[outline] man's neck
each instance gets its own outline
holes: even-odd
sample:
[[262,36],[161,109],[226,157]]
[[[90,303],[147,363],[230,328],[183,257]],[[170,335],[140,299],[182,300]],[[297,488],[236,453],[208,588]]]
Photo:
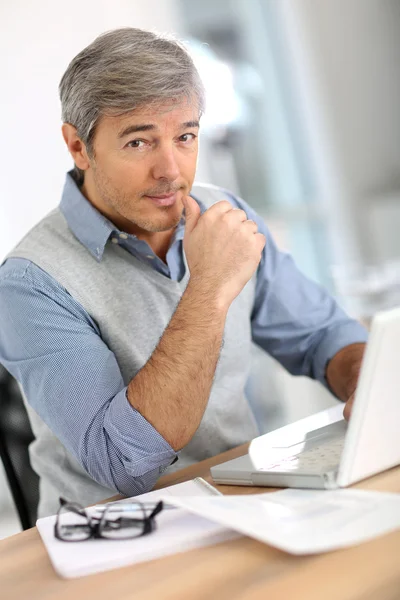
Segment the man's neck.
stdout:
[[157,256],[166,263],[166,256],[170,246],[175,230],[176,229],[172,229],[164,232],[158,232],[152,233],[147,231],[146,234],[139,234],[137,237],[147,243],[153,251],[156,256]]

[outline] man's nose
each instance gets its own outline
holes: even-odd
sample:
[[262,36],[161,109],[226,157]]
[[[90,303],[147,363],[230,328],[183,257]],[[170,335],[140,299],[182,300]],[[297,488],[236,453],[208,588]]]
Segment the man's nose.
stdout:
[[153,166],[153,177],[156,179],[164,179],[171,182],[177,179],[180,175],[180,171],[177,160],[175,154],[175,149],[172,147],[165,147],[158,150],[156,159]]

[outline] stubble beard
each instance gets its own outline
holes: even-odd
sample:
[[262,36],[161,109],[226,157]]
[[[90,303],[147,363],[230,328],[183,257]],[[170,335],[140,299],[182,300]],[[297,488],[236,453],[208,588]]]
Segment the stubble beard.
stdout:
[[[150,219],[140,215],[141,196],[133,198],[116,189],[103,174],[96,170],[95,175],[95,185],[98,193],[104,204],[116,211],[120,216],[129,221],[134,225],[142,230],[154,233],[167,231],[176,228],[182,217],[182,212],[173,219],[172,214],[167,223],[165,219]],[[157,210],[165,213],[172,212],[173,207],[157,207]],[[157,194],[169,193],[165,191],[158,191]],[[132,212],[131,207],[138,208]]]

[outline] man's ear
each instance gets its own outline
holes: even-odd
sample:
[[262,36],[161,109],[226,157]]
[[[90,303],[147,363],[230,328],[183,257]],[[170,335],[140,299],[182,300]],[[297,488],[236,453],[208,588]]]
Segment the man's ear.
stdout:
[[88,155],[85,144],[79,137],[77,134],[77,131],[75,127],[68,123],[64,123],[62,126],[62,134],[65,142],[76,166],[83,171],[88,169],[90,165],[90,161]]

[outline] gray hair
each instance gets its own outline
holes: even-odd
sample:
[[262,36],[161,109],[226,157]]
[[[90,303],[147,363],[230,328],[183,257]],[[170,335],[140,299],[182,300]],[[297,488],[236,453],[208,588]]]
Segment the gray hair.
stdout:
[[[74,125],[80,138],[85,144],[89,155],[93,154],[93,142],[97,123],[102,115],[115,116],[130,112],[138,107],[168,101],[196,100],[201,116],[205,106],[205,95],[204,88],[197,70],[186,48],[174,38],[135,28],[121,28],[104,33],[98,37],[72,60],[62,78],[59,87],[63,122]],[[79,180],[83,180],[83,172],[75,166],[75,174]]]

